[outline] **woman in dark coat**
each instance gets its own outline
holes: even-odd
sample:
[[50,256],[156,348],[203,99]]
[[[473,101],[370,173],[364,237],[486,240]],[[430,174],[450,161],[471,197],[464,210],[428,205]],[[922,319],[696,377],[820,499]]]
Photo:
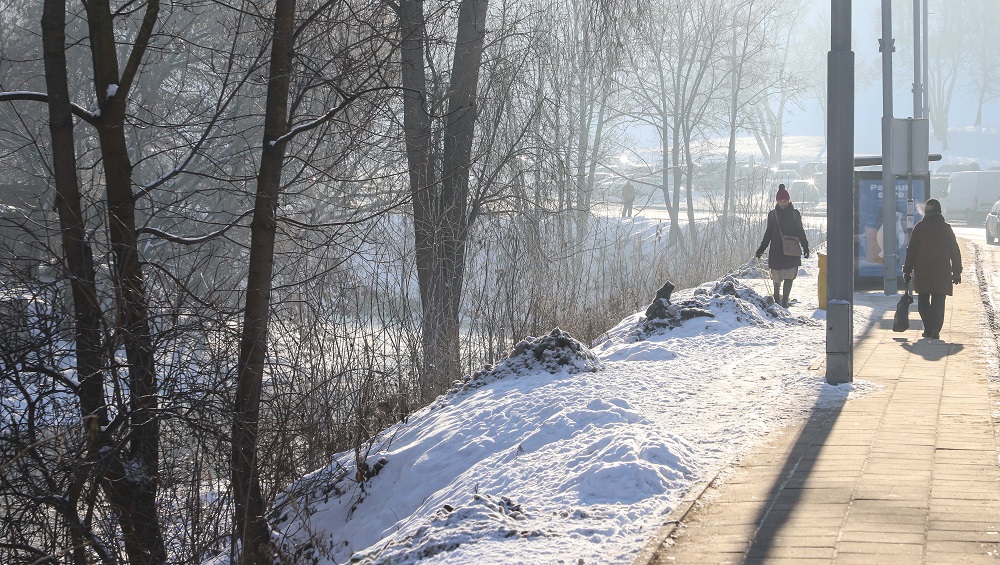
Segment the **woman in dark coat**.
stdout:
[[928,199],[924,207],[924,217],[914,226],[910,238],[903,267],[904,280],[908,285],[912,278],[918,297],[918,311],[924,326],[923,338],[939,339],[939,333],[943,325],[946,297],[953,294],[953,285],[961,282],[962,263],[960,249],[953,231],[942,215],[940,203],[935,199]]
[[774,287],[774,301],[787,308],[792,281],[796,278],[801,259],[798,255],[785,255],[782,240],[782,235],[795,237],[799,240],[804,257],[808,258],[809,248],[799,211],[794,208],[784,184],[780,184],[776,196],[776,207],[768,213],[767,227],[759,247],[755,254],[758,259],[769,246],[768,264]]

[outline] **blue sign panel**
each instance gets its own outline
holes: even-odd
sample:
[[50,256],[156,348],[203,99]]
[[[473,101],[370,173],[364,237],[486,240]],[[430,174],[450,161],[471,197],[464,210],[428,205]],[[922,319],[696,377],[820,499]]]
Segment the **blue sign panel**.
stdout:
[[[883,231],[883,187],[881,173],[877,171],[865,171],[855,173],[856,215],[856,266],[855,277],[857,281],[872,282],[876,280],[883,280]],[[927,189],[928,181],[927,176],[915,177],[910,181],[904,177],[896,179],[896,219],[894,227],[898,244],[897,257],[897,276],[902,277],[902,266],[908,241],[909,228],[906,216],[906,204],[909,197],[910,185],[912,181],[912,196],[914,203],[914,223],[923,218],[923,204],[929,198]]]

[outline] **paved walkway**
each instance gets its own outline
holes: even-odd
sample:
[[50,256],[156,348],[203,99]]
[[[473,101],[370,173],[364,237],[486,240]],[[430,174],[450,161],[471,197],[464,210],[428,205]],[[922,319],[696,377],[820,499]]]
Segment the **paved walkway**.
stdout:
[[885,391],[848,401],[829,410],[817,410],[804,426],[778,434],[742,461],[736,470],[676,510],[636,560],[636,565],[750,563],[926,564],[1000,563],[1000,469],[997,446],[997,419],[991,416],[991,401],[980,331],[984,313],[974,272],[967,268],[965,281],[949,301],[941,340],[920,339],[921,324],[914,305],[911,309],[911,330],[902,334],[891,332],[893,309],[879,323],[863,332],[855,351],[855,378],[885,385]]

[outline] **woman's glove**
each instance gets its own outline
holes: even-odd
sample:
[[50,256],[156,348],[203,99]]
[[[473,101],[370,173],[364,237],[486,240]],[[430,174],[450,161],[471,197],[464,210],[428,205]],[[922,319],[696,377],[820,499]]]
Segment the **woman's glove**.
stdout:
[[961,273],[956,273],[952,275],[952,280],[954,284],[961,284]]

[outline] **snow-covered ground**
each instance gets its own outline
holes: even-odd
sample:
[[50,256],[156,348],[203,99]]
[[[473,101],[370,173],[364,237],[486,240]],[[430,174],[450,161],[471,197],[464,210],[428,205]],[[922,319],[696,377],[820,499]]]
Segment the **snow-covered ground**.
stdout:
[[[623,320],[590,349],[560,332],[522,342],[507,360],[456,383],[454,390],[377,437],[359,473],[353,452],[342,454],[328,467],[315,472],[290,489],[276,521],[289,549],[310,538],[313,546],[299,555],[320,558],[321,563],[363,562],[368,563],[629,563],[691,488],[733,464],[768,433],[805,420],[811,412],[845,397],[879,392],[878,386],[862,381],[836,387],[824,383],[825,312],[817,308],[817,262],[814,254],[803,266],[791,292],[794,302],[788,310],[768,303],[771,284],[751,262],[729,278],[674,292],[664,318],[649,324],[641,311]],[[854,326],[862,328],[894,308],[897,297],[875,292],[857,294]]]

